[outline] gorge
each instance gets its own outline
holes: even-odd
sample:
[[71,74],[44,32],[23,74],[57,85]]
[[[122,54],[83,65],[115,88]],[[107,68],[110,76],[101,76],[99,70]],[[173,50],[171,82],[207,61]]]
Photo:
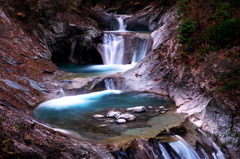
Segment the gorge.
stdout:
[[[238,4],[233,1],[216,3],[212,2],[188,1],[129,1],[125,0],[116,2],[100,1],[68,1],[64,2],[32,0],[23,2],[2,0],[0,8],[1,40],[0,53],[1,58],[0,99],[0,119],[1,123],[0,144],[0,157],[7,158],[22,158],[26,157],[43,158],[168,158],[239,158],[239,92],[238,88],[239,70],[239,39],[234,36],[239,34],[238,30],[232,35],[231,30],[226,33],[233,36],[222,45],[222,40],[213,46],[219,46],[214,50],[206,50],[206,38],[204,42],[197,38],[202,30],[207,30],[207,21],[216,22],[210,18],[214,17],[219,5]],[[198,22],[193,24],[195,32],[182,35],[186,39],[191,34],[190,40],[181,39],[181,29],[185,20],[183,15],[187,13]],[[118,119],[105,117],[111,111],[118,111],[124,114],[133,114],[136,119],[122,124],[116,123]],[[139,113],[134,113],[126,109],[135,106],[145,106],[145,112]],[[232,17],[229,23],[239,30],[239,17]],[[239,12],[237,7],[232,10],[229,16]],[[94,118],[94,115],[103,115],[103,118]],[[185,8],[179,9],[184,2]],[[200,58],[198,51],[203,53]],[[194,49],[189,46],[190,41]],[[228,88],[234,84],[234,88]]]

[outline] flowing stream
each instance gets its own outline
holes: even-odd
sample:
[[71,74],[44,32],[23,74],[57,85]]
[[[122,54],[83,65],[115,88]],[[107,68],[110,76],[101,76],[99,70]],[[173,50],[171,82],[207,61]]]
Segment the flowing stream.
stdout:
[[[173,101],[167,97],[152,93],[117,90],[112,79],[104,79],[106,90],[87,94],[83,94],[72,96],[65,96],[63,89],[60,90],[63,97],[47,101],[40,104],[34,111],[34,115],[38,118],[50,124],[59,131],[66,132],[65,130],[70,130],[75,132],[79,135],[78,137],[90,140],[90,141],[107,145],[114,145],[115,143],[119,146],[128,142],[135,138],[140,140],[131,141],[134,146],[130,146],[126,151],[116,151],[112,154],[117,158],[140,158],[187,159],[215,158],[220,159],[225,157],[213,141],[210,141],[211,145],[207,145],[203,146],[203,143],[199,144],[194,148],[186,143],[181,137],[173,136],[164,137],[165,141],[154,139],[148,141],[141,139],[148,138],[153,138],[166,129],[180,125],[185,119],[180,115],[175,113],[175,109]],[[119,30],[115,31],[105,31],[101,47],[103,51],[101,55],[105,65],[60,65],[59,67],[66,71],[80,73],[84,76],[88,76],[108,74],[125,71],[130,68],[143,59],[152,47],[151,39],[147,38],[149,33],[127,31],[124,21],[130,16],[124,15],[117,15],[116,18],[119,23]],[[131,113],[136,119],[132,121],[121,124],[117,123],[118,119],[107,115],[111,111],[116,111],[122,114],[127,114]],[[135,106],[144,106],[145,110],[140,113],[129,112],[127,108]],[[198,131],[202,136],[207,137],[203,132]],[[137,45],[133,46],[132,42]]]

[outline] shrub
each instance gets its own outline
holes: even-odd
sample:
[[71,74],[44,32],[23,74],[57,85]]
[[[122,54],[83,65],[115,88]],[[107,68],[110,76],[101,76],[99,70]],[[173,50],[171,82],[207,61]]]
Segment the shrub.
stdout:
[[210,46],[216,49],[225,48],[227,44],[230,44],[235,41],[233,40],[238,40],[238,39],[240,35],[240,20],[235,18],[233,18],[225,21],[220,24],[213,25],[208,28],[203,34],[202,37],[205,43]]
[[181,44],[185,45],[186,44],[190,44],[190,41],[191,37],[195,30],[194,26],[196,22],[191,20],[192,19],[188,18],[184,20],[183,20],[180,25],[179,27],[179,31],[178,40],[179,38],[181,40]]

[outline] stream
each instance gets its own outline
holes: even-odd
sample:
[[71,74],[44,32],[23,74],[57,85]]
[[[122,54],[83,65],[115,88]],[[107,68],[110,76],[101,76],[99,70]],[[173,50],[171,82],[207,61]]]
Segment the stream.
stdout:
[[[106,90],[84,94],[70,96],[66,96],[41,103],[34,111],[34,115],[59,130],[74,133],[78,138],[82,138],[97,144],[103,144],[111,147],[115,147],[113,154],[115,158],[158,158],[169,159],[174,158],[184,159],[213,158],[221,159],[225,157],[214,142],[207,138],[205,134],[200,130],[192,130],[201,141],[193,144],[190,144],[179,136],[168,133],[159,137],[159,133],[182,124],[185,120],[183,115],[175,113],[175,107],[174,103],[170,98],[151,92],[139,92],[128,90],[116,90],[115,85],[110,78],[105,81]],[[125,15],[116,15],[119,25],[119,29],[115,31],[104,31],[103,42],[99,47],[100,53],[103,59],[104,65],[82,65],[78,64],[58,65],[60,69],[69,72],[77,73],[80,77],[99,76],[107,75],[125,71],[131,68],[137,63],[143,59],[152,48],[151,36],[149,32],[134,32],[125,30],[126,26],[124,21],[131,16]],[[128,108],[140,106],[145,110],[139,112],[129,111]],[[112,111],[117,112],[121,115],[115,116],[108,115]],[[129,114],[128,118],[119,118],[119,116]],[[128,148],[118,150],[122,146]],[[131,144],[126,146],[130,141]],[[205,142],[207,139],[208,143]]]

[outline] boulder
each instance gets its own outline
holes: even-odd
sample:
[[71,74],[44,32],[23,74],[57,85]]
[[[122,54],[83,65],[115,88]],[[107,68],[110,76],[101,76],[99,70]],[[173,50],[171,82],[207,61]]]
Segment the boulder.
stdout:
[[134,115],[130,114],[126,113],[128,114],[123,114],[118,117],[117,119],[126,119],[127,121],[131,121],[135,120],[136,117]]
[[116,120],[116,123],[120,124],[125,123],[126,123],[126,120],[124,119],[120,119]]
[[118,118],[122,113],[118,111],[109,111],[106,116],[106,117],[111,118]]
[[145,106],[135,106],[137,107],[132,107],[127,109],[127,111],[136,112],[137,113],[144,112],[146,108]]

